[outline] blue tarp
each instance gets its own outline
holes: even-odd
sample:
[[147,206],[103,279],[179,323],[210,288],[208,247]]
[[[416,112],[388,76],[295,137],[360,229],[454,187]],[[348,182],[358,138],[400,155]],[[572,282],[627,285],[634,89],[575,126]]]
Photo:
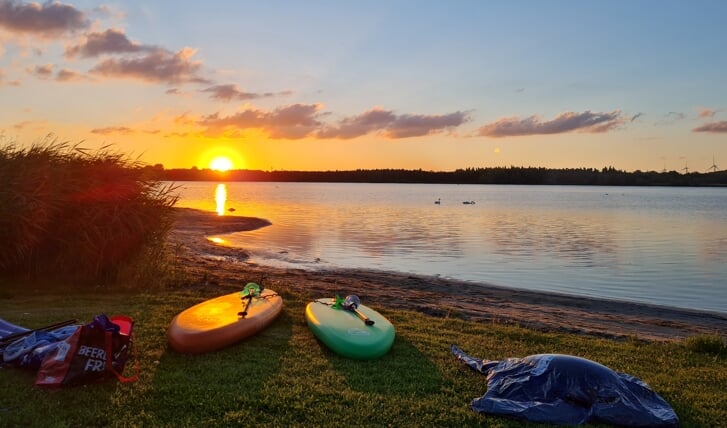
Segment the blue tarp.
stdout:
[[[65,339],[74,333],[78,326],[76,325],[60,327],[49,331],[37,330],[33,331],[11,323],[0,318],[0,340],[7,338],[7,340],[0,343],[0,363],[12,364],[17,366],[37,369],[45,356]],[[28,333],[16,339],[10,339],[11,336],[21,333]]]
[[14,324],[4,320],[0,318],[0,339],[13,334],[24,332],[28,331],[28,329]]
[[616,372],[594,361],[574,356],[555,354],[541,354],[518,358],[510,358],[499,361],[490,361],[470,357],[453,344],[451,348],[457,358],[471,368],[487,376],[487,391],[483,396],[472,400],[471,407],[478,412],[512,417],[533,422],[576,425],[590,423],[605,423],[630,427],[678,427],[678,417],[668,403],[641,380],[631,375]]

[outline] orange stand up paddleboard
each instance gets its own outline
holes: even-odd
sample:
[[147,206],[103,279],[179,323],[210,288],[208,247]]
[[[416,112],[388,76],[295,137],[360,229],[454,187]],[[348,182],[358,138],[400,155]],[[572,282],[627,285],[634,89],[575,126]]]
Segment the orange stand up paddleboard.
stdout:
[[215,351],[238,342],[262,330],[272,323],[282,310],[283,304],[282,297],[270,289],[261,289],[256,283],[248,283],[243,291],[220,296],[200,303],[185,310],[174,317],[168,329],[168,341],[171,347],[178,352],[194,354],[205,353]]

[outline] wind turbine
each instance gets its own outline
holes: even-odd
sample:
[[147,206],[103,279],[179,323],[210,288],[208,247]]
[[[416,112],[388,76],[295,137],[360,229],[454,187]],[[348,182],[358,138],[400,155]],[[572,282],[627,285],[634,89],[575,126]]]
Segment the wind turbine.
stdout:
[[685,162],[685,167],[681,169],[686,172],[684,173],[687,174],[689,173],[689,169],[686,160]]
[[714,156],[713,157],[713,163],[708,169],[708,170],[711,169],[714,171],[712,172],[716,172],[717,168],[717,165],[716,167]]

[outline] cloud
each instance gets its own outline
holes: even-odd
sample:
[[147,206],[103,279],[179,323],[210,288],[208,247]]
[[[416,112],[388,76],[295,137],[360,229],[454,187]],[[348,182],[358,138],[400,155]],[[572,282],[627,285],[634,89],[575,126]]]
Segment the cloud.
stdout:
[[104,135],[132,135],[141,133],[153,135],[160,134],[162,131],[158,129],[139,129],[126,126],[108,126],[110,127],[96,128],[92,129],[90,132],[95,134]]
[[318,111],[323,107],[319,104],[295,104],[278,108],[270,112],[254,109],[250,109],[225,117],[221,117],[217,114],[206,116],[197,123],[206,128],[205,133],[209,135],[217,135],[225,132],[252,129],[262,129],[273,139],[300,139],[310,135],[321,126],[320,117],[323,114]]
[[134,53],[142,51],[148,51],[158,49],[154,47],[141,45],[130,41],[122,30],[109,29],[103,32],[98,32],[87,34],[85,42],[81,44],[73,46],[67,48],[65,53],[67,57],[74,57],[79,56],[83,58],[95,57],[106,54],[117,54]]
[[667,126],[672,125],[683,120],[687,119],[687,114],[680,112],[676,112],[672,111],[667,113],[660,119],[653,124],[656,126]]
[[587,111],[581,113],[569,112],[561,113],[554,120],[542,122],[538,116],[532,116],[522,119],[515,117],[503,118],[479,128],[478,135],[496,138],[502,137],[568,133],[573,132],[604,133],[619,127],[627,120],[620,110],[607,113],[595,113]]
[[398,116],[396,121],[388,127],[385,133],[388,137],[397,139],[435,134],[447,129],[456,127],[468,121],[470,116],[466,113],[460,111],[445,115],[406,115]]
[[58,71],[56,75],[55,80],[61,82],[65,82],[85,80],[85,76],[79,73],[72,70],[66,69],[65,68]]
[[685,119],[688,116],[684,113],[680,112],[668,112],[665,116],[667,121],[668,120],[673,121],[677,121]]
[[86,76],[72,70],[64,68],[55,73],[55,78],[54,73],[55,65],[51,64],[46,64],[44,65],[38,65],[25,69],[28,73],[40,79],[46,80],[53,78],[57,81],[62,82],[78,81],[86,79]]
[[718,133],[727,133],[727,121],[721,121],[717,122],[713,122],[707,123],[692,130],[694,132]]
[[701,108],[699,109],[698,110],[698,114],[700,118],[710,118],[714,117],[717,111],[713,109],[705,108]]
[[38,132],[47,132],[48,127],[48,123],[45,121],[22,121],[24,122],[19,122],[12,125],[12,128],[18,131],[32,130]]
[[0,27],[4,28],[13,33],[28,33],[48,38],[58,36],[65,33],[72,33],[89,27],[90,23],[85,14],[72,6],[56,2],[47,2],[42,4],[34,3],[23,3],[12,0],[0,0]]
[[18,80],[8,81],[6,79],[6,74],[1,68],[0,71],[0,86],[20,86],[20,82]]
[[394,123],[397,118],[393,112],[380,109],[373,109],[356,116],[342,119],[336,126],[327,127],[318,133],[319,138],[328,138],[351,139],[365,135],[369,133],[385,129]]
[[35,65],[37,66],[27,68],[27,72],[41,79],[47,79],[51,77],[53,72],[54,65],[50,64],[44,65]]
[[238,100],[243,101],[255,99],[273,97],[281,95],[290,95],[293,91],[284,91],[276,93],[266,92],[268,93],[252,93],[243,91],[235,85],[231,84],[222,84],[209,87],[200,91],[204,93],[211,93],[210,98],[228,102],[232,100]]
[[96,128],[91,130],[91,133],[105,135],[117,134],[126,135],[133,134],[134,130],[130,128],[122,126],[114,127]]
[[397,115],[391,111],[380,109],[373,109],[359,115],[342,119],[337,125],[327,127],[318,133],[318,138],[329,138],[352,139],[371,133],[381,132],[386,136],[395,139],[422,136],[434,134],[459,126],[469,120],[469,114],[465,112],[457,112],[445,115]]
[[91,73],[106,77],[131,78],[153,83],[181,84],[186,83],[209,83],[209,81],[199,76],[199,72],[201,68],[201,63],[192,61],[191,57],[195,54],[195,49],[185,48],[176,53],[173,53],[163,49],[158,49],[139,57],[115,59],[115,58],[104,60],[91,69]]
[[640,112],[634,115],[630,118],[630,122],[633,122],[639,118],[645,115],[643,114],[645,113]]
[[295,104],[268,111],[250,109],[225,117],[215,114],[204,117],[198,124],[204,126],[208,135],[213,135],[250,129],[261,129],[272,138],[298,139],[308,137],[323,139],[350,139],[373,133],[380,133],[387,137],[395,139],[434,134],[460,125],[470,119],[468,113],[458,112],[445,115],[397,115],[391,111],[380,109],[373,109],[356,116],[345,118],[334,125],[326,125],[322,119],[329,114],[321,111],[322,106],[318,104]]

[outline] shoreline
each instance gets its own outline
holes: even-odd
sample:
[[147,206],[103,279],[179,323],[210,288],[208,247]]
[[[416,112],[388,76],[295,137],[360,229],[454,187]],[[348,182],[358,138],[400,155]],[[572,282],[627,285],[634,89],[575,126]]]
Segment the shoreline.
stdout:
[[619,301],[503,287],[469,281],[395,272],[355,269],[312,270],[277,268],[248,263],[249,254],[242,249],[222,246],[210,242],[205,236],[258,229],[272,224],[266,220],[251,217],[219,216],[214,213],[187,208],[175,208],[177,219],[168,239],[170,244],[177,248],[176,257],[199,282],[206,285],[237,285],[242,282],[259,281],[272,288],[279,284],[312,300],[323,296],[357,294],[368,305],[398,309],[408,309],[438,317],[452,317],[479,322],[492,322],[526,327],[540,331],[565,332],[619,339],[633,338],[660,341],[674,341],[701,334],[716,334],[727,338],[727,314]]

